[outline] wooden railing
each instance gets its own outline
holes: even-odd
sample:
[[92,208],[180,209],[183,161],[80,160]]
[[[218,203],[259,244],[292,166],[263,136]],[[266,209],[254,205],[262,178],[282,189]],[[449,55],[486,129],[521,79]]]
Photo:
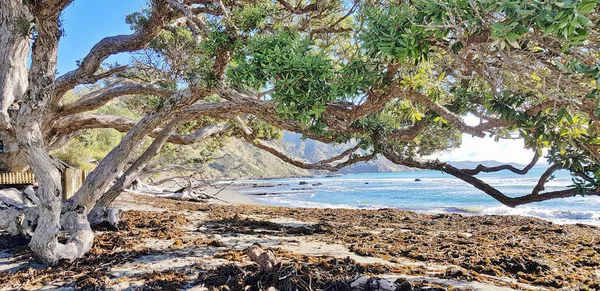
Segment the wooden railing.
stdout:
[[33,173],[29,172],[11,172],[7,173],[0,173],[0,184],[34,184],[35,182],[35,177]]
[[[90,171],[74,168],[67,168],[62,172],[63,194],[63,199],[67,199],[73,196],[75,192],[79,189]],[[36,182],[35,175],[29,171],[27,172],[16,172],[0,173],[0,185],[18,185],[35,184]]]

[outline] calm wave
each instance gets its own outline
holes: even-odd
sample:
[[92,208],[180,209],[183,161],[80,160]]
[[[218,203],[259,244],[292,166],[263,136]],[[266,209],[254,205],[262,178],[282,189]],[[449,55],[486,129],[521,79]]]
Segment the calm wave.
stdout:
[[[432,213],[449,212],[469,214],[512,215],[532,216],[550,220],[559,223],[582,223],[600,225],[600,197],[579,196],[542,202],[511,208],[503,206],[498,202],[472,186],[449,175],[433,171],[382,173],[347,175],[339,177],[294,178],[254,181],[250,182],[286,185],[274,187],[244,189],[245,194],[262,194],[250,196],[258,202],[265,204],[298,207],[343,208],[388,208],[392,207],[424,213]],[[537,182],[538,177],[546,168],[535,167],[527,175],[519,176],[506,171],[482,174],[476,176],[510,196],[527,195]],[[572,184],[569,172],[556,172],[555,179],[546,184],[546,191],[565,189]],[[305,181],[307,185],[298,185]]]

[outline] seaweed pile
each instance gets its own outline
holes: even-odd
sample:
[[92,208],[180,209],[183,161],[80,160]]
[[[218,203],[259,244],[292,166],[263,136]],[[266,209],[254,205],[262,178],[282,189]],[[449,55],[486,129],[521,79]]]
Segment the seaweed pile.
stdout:
[[[280,249],[275,249],[278,257],[286,258],[286,262],[279,264],[273,272],[260,271],[257,265],[246,265],[241,267],[235,264],[222,265],[216,268],[207,271],[197,278],[194,284],[201,284],[210,289],[219,290],[267,290],[270,286],[280,290],[300,291],[319,290],[343,291],[356,290],[351,288],[352,283],[356,282],[362,273],[374,281],[377,275],[390,273],[391,269],[383,265],[372,265],[358,264],[353,259],[321,258],[294,255],[285,252]],[[397,291],[418,291],[422,290],[435,291],[445,291],[449,288],[434,284],[419,282],[411,282],[404,279],[398,279],[393,282]]]
[[47,286],[74,287],[78,289],[93,289],[111,284],[109,268],[131,262],[142,256],[155,253],[156,252],[140,244],[140,239],[145,238],[167,239],[180,236],[180,228],[187,222],[181,214],[166,211],[160,214],[138,211],[124,212],[122,224],[119,231],[100,232],[96,234],[93,247],[84,258],[72,262],[62,261],[51,267],[42,267],[35,257],[27,250],[25,239],[16,244],[13,237],[6,235],[0,236],[0,246],[14,255],[22,255],[23,259],[30,262],[29,266],[13,272],[0,272],[0,284],[3,288],[28,289],[37,289]]
[[[218,240],[203,238],[182,243],[181,239],[184,235],[184,230],[191,222],[181,214],[171,211],[159,212],[129,211],[124,213],[120,227],[115,231],[98,231],[92,250],[82,259],[71,262],[63,261],[52,267],[42,267],[24,245],[26,241],[15,244],[13,238],[7,235],[0,235],[0,246],[15,254],[20,254],[30,262],[27,267],[11,272],[0,272],[0,286],[5,290],[35,290],[45,287],[69,287],[79,290],[112,290],[122,282],[133,283],[136,290],[177,290],[195,286],[203,286],[211,290],[264,290],[269,287],[275,287],[279,290],[350,290],[350,282],[363,275],[369,276],[394,272],[388,266],[377,264],[360,264],[350,259],[339,259],[328,257],[315,257],[293,254],[278,248],[271,249],[282,261],[275,272],[264,272],[251,262],[244,252],[239,250],[228,250],[215,254],[214,259],[224,259],[229,262],[214,268],[199,263],[189,267],[115,277],[110,269],[135,261],[142,256],[159,255],[166,251],[150,249],[142,243],[146,239],[174,241],[172,249],[176,249],[177,244],[188,244],[216,248],[223,246]],[[415,283],[403,280],[398,282],[399,290],[448,290],[439,284]],[[241,227],[253,227],[253,223],[259,223],[262,227],[286,231],[286,228],[271,223],[233,219],[227,223]],[[297,235],[306,235],[306,231],[296,231]]]
[[[559,225],[539,219],[516,216],[463,216],[456,214],[425,215],[393,209],[367,210],[338,209],[290,208],[258,206],[239,206],[234,208],[215,205],[204,205],[201,210],[208,212],[213,225],[219,220],[225,226],[221,229],[232,231],[236,228],[243,232],[244,219],[235,224],[231,221],[242,216],[273,218],[284,217],[303,221],[334,225],[335,231],[323,231],[323,226],[311,237],[321,241],[333,243],[342,243],[358,255],[375,256],[394,262],[403,257],[423,261],[441,262],[459,266],[467,270],[453,276],[477,279],[479,275],[506,276],[527,284],[560,289],[579,290],[600,290],[600,280],[598,272],[600,268],[600,228],[587,225]],[[453,274],[439,274],[449,277]]]
[[[271,286],[281,290],[350,290],[350,284],[360,278],[366,278],[367,282],[383,274],[397,278],[412,275],[489,282],[490,276],[509,277],[520,282],[553,290],[600,290],[600,228],[586,225],[558,225],[539,219],[514,216],[463,216],[455,214],[426,215],[392,209],[370,210],[291,208],[241,205],[231,206],[212,205],[153,198],[140,203],[150,204],[167,209],[163,212],[130,211],[124,213],[120,227],[115,231],[97,230],[94,247],[84,258],[71,262],[64,261],[52,267],[42,267],[25,246],[26,240],[16,241],[8,235],[0,234],[0,249],[8,251],[21,260],[30,262],[20,269],[9,272],[0,272],[0,287],[7,289],[37,289],[50,286],[94,290],[131,286],[140,290],[174,290],[195,286],[204,286],[211,290],[265,290]],[[318,257],[292,253],[276,247],[269,248],[280,261],[274,270],[264,271],[251,261],[244,250],[235,249],[220,241],[221,236],[237,236],[242,235],[290,237],[291,241],[303,239],[329,244],[342,244],[357,255],[380,257],[397,265],[361,264],[349,258]],[[207,260],[219,262],[218,266],[193,261],[182,267],[117,275],[112,271],[116,268],[138,263],[140,258],[167,255],[177,260],[187,260],[199,250],[208,255]],[[395,282],[396,290],[458,290],[451,287],[399,279]],[[431,270],[418,266],[405,264],[407,259],[438,263],[449,267],[432,274]],[[307,223],[290,225],[269,221],[278,218],[291,219]],[[159,249],[145,242],[158,242],[167,247]]]

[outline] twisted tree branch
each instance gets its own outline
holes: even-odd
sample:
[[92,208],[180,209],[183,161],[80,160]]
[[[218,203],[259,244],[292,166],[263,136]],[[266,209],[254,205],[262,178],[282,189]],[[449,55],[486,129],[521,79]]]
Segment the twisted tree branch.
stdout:
[[508,170],[516,174],[523,175],[527,173],[532,168],[533,168],[538,161],[540,157],[536,150],[531,162],[522,169],[519,169],[513,166],[508,164],[491,167],[487,167],[481,164],[474,169],[461,169],[461,171],[467,174],[472,175],[476,175],[482,172],[488,173],[493,172],[504,170]]
[[333,172],[341,169],[345,167],[359,162],[368,161],[376,157],[377,153],[376,151],[367,155],[357,155],[351,156],[346,160],[335,165],[328,164],[331,162],[338,160],[350,154],[352,152],[345,151],[339,155],[325,160],[314,163],[307,163],[289,156],[278,149],[262,140],[258,139],[253,135],[252,130],[245,125],[246,124],[238,116],[235,120],[239,125],[242,130],[240,130],[245,140],[249,143],[260,149],[267,151],[285,162],[303,169],[324,170]]
[[64,115],[68,115],[80,113],[97,109],[108,103],[115,98],[127,95],[144,94],[154,95],[166,98],[174,94],[174,91],[158,87],[158,86],[146,84],[116,84],[112,86],[108,86],[81,97],[80,99],[70,104],[65,105],[59,109],[59,114]]
[[180,15],[179,10],[173,11],[169,8],[168,2],[164,0],[153,1],[152,14],[146,23],[139,29],[131,35],[122,35],[107,37],[103,39],[95,45],[80,63],[78,68],[59,77],[56,81],[56,85],[53,98],[53,103],[58,103],[64,94],[64,93],[78,85],[97,81],[97,77],[94,77],[94,73],[98,70],[102,62],[110,56],[118,53],[135,51],[146,47],[151,40],[158,35],[166,23]]

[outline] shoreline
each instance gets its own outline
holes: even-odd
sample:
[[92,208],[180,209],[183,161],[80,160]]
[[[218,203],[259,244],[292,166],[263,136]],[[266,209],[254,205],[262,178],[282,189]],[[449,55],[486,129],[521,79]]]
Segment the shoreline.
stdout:
[[[555,218],[543,217],[539,215],[525,215],[511,212],[527,209],[533,212],[537,212],[550,211],[543,209],[535,209],[528,205],[520,206],[516,208],[511,208],[501,205],[494,207],[487,208],[483,206],[450,206],[423,210],[406,208],[402,208],[394,206],[368,207],[363,207],[341,204],[342,205],[326,204],[322,204],[321,206],[317,203],[305,206],[274,202],[270,203],[261,198],[270,194],[251,194],[243,193],[244,190],[256,188],[265,188],[267,193],[270,186],[248,187],[248,185],[256,183],[247,183],[247,186],[227,188],[219,194],[219,197],[229,201],[233,204],[243,204],[276,207],[305,208],[311,208],[328,209],[326,208],[357,210],[366,209],[364,210],[395,209],[405,211],[411,211],[420,214],[456,214],[464,216],[515,216],[540,219],[560,225],[570,225],[583,224],[593,226],[600,227],[600,218],[595,219],[589,218],[584,219],[562,218]],[[582,213],[586,211],[566,211],[559,211],[566,215]],[[487,211],[491,211],[492,209],[501,213],[484,213]],[[211,203],[226,204],[219,201],[211,202]]]

